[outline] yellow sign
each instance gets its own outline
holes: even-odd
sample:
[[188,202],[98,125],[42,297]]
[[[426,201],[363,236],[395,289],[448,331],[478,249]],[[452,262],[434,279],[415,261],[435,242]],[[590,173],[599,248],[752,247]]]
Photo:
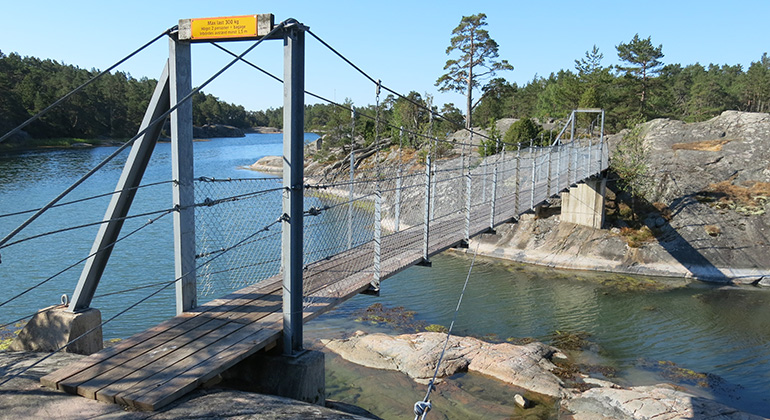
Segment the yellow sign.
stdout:
[[191,39],[221,39],[244,38],[256,37],[258,34],[258,15],[208,18],[191,19]]

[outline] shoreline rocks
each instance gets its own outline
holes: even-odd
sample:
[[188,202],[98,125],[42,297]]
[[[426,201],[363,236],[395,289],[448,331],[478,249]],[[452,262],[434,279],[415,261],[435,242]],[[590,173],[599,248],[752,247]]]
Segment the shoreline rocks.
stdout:
[[[352,414],[329,408],[280,397],[221,388],[199,388],[158,411],[150,412],[138,411],[116,404],[111,404],[41,387],[39,378],[84,357],[76,354],[59,352],[5,384],[0,395],[0,419],[24,419],[29,418],[62,419],[75,419],[86,418],[96,420],[124,419],[129,420],[184,420],[194,418],[240,420],[297,419],[338,420],[363,420],[376,418],[357,407],[331,402],[332,406],[356,413]],[[18,352],[0,352],[0,379],[5,380],[6,376],[13,375],[50,353]]]
[[[507,343],[492,344],[470,337],[451,337],[437,377],[445,378],[459,372],[476,372],[538,394],[559,398],[560,418],[575,420],[619,420],[656,419],[664,420],[706,418],[719,418],[725,420],[759,420],[763,417],[739,411],[718,402],[691,394],[674,385],[663,384],[625,388],[607,380],[583,376],[581,389],[569,388],[552,372],[556,367],[551,361],[554,357],[567,358],[558,349],[538,342],[520,346]],[[419,383],[427,383],[432,377],[447,334],[427,332],[394,336],[380,333],[367,334],[359,331],[345,339],[321,340],[325,347],[351,362],[372,368],[400,371]],[[523,409],[527,406],[528,401],[511,390],[511,399]]]
[[244,166],[243,168],[272,175],[282,175],[283,171],[283,160],[281,156],[264,156],[257,161],[253,164],[248,166]]

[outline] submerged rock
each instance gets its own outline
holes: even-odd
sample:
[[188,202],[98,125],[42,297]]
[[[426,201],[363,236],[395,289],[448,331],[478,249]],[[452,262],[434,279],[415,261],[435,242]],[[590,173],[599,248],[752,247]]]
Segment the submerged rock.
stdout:
[[[535,342],[521,346],[507,343],[492,344],[470,337],[461,337],[451,336],[438,372],[437,378],[443,378],[464,371],[478,372],[527,390],[552,397],[565,397],[564,383],[551,372],[556,367],[550,360],[558,350],[539,342]],[[432,378],[446,338],[445,334],[428,332],[395,336],[383,334],[367,334],[359,332],[347,339],[333,340],[321,340],[325,346],[347,360],[364,366],[381,369],[401,371],[420,383],[426,383]]]
[[562,407],[573,413],[572,420],[637,420],[650,419],[663,420],[686,419],[759,420],[765,418],[736,410],[713,401],[699,397],[677,390],[671,385],[636,386],[626,390],[608,387],[592,388],[573,398],[562,400]]

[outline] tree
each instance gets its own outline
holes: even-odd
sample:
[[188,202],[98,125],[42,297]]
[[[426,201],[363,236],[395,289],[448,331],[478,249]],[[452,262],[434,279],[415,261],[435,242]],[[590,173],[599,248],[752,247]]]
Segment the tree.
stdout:
[[617,145],[615,150],[610,160],[610,164],[611,170],[617,174],[620,180],[619,186],[622,190],[630,193],[632,198],[632,208],[635,207],[634,197],[642,196],[649,191],[653,179],[649,170],[648,161],[649,151],[645,145],[644,140],[645,136],[643,122],[640,118],[630,120],[627,124],[629,129],[623,136],[621,140]]
[[628,76],[640,80],[640,110],[644,111],[650,78],[658,74],[664,64],[659,59],[663,57],[662,48],[662,44],[655,48],[651,41],[651,37],[644,39],[640,39],[637,33],[629,43],[621,43],[616,46],[619,58],[623,61],[627,62],[630,66],[622,67],[618,67]]
[[473,110],[473,120],[487,121],[491,118],[497,120],[511,116],[511,102],[516,89],[503,78],[494,78],[482,88],[482,95],[478,102],[478,104]]
[[470,128],[472,123],[471,118],[473,106],[473,89],[478,88],[483,78],[493,76],[497,71],[514,69],[506,60],[498,60],[498,44],[489,35],[488,31],[482,28],[488,24],[485,22],[486,16],[483,12],[472,16],[464,16],[458,26],[453,30],[450,45],[446,50],[447,56],[456,51],[460,54],[460,58],[447,60],[444,69],[447,73],[438,78],[435,84],[442,91],[457,91],[466,95],[466,128]]
[[530,140],[535,141],[541,130],[541,127],[536,124],[535,122],[528,118],[522,118],[511,125],[504,135],[504,142],[507,144],[517,144],[528,147]]

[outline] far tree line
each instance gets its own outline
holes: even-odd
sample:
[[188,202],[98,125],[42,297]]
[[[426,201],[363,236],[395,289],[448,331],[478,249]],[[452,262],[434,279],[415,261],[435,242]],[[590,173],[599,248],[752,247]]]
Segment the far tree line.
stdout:
[[[97,138],[126,139],[136,134],[157,81],[146,78],[137,79],[124,72],[115,72],[104,76],[24,129],[34,138],[60,138],[65,137],[91,139]],[[0,135],[11,130],[55,101],[99,73],[96,69],[88,70],[50,60],[33,57],[23,57],[15,53],[5,54],[0,50]],[[243,106],[227,103],[210,94],[199,92],[193,96],[193,121],[194,125],[225,124],[243,128],[258,126],[281,126],[283,111],[274,109],[262,111],[247,111]]]
[[[486,14],[463,17],[454,32],[446,52],[450,57],[436,83],[441,91],[456,91],[466,95],[467,101],[464,112],[451,103],[436,107],[430,95],[412,91],[402,97],[388,96],[377,110],[374,105],[356,106],[348,100],[342,104],[315,104],[306,106],[305,130],[329,133],[331,141],[344,142],[355,126],[355,135],[371,143],[377,131],[382,136],[397,136],[404,145],[419,147],[427,137],[444,137],[466,125],[489,127],[491,121],[507,118],[550,120],[564,118],[575,108],[604,108],[607,113],[607,130],[613,132],[626,127],[630,122],[665,117],[691,122],[709,119],[726,110],[770,112],[770,57],[765,53],[746,69],[739,65],[665,64],[663,47],[637,35],[627,42],[620,42],[615,49],[622,66],[603,65],[604,55],[595,45],[575,61],[574,68],[560,70],[545,77],[536,75],[526,84],[511,83],[496,73],[513,70],[512,64],[498,58],[497,44],[485,29]],[[122,71],[107,75],[25,129],[34,138],[68,137],[126,139],[135,134],[157,81],[145,78],[136,79]],[[0,52],[0,132],[5,133],[99,72],[49,60]],[[266,126],[282,128],[282,111],[281,107],[258,111],[245,110],[243,106],[227,103],[201,91],[193,97],[194,125],[225,124],[243,128]],[[353,124],[350,108],[356,110]]]

